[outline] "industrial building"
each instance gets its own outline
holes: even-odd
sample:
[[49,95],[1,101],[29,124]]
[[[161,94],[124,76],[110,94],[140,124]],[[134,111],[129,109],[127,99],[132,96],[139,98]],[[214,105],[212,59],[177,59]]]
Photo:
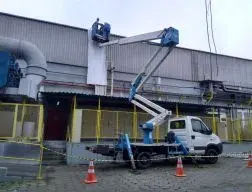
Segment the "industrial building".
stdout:
[[[21,46],[23,41],[31,43],[42,53],[46,61],[45,65],[29,65],[27,58],[23,58],[16,52],[17,61],[22,70],[23,76],[17,89],[1,89],[0,99],[3,103],[21,103],[26,102],[27,105],[42,105],[43,109],[38,107],[38,114],[44,116],[34,120],[38,128],[34,137],[38,136],[41,127],[44,140],[63,141],[69,140],[73,142],[88,141],[112,140],[121,131],[128,132],[131,138],[136,140],[141,138],[141,133],[137,127],[139,123],[148,119],[148,115],[144,113],[127,101],[131,82],[158,46],[154,43],[137,43],[123,46],[115,45],[106,48],[106,67],[104,71],[107,80],[106,84],[88,84],[88,30],[70,26],[0,13],[0,39],[0,48],[4,49],[1,43],[11,39],[20,40]],[[176,47],[171,54],[143,88],[142,95],[172,111],[174,115],[183,115],[187,114],[200,116],[205,118],[207,124],[217,131],[223,140],[228,140],[238,138],[243,130],[244,139],[252,139],[251,129],[250,131],[252,111],[252,60],[223,55],[210,54],[207,52]],[[22,118],[22,109],[17,108],[15,125],[11,120],[15,115],[12,109],[13,116],[6,115],[6,108],[1,107],[0,126],[10,127],[10,131],[1,129],[0,137],[8,137],[17,136],[17,127]],[[167,127],[165,123],[154,133],[157,140],[163,139]],[[237,123],[231,123],[226,119],[242,119]],[[10,116],[10,125],[2,120]],[[123,38],[118,35],[112,35],[112,39]],[[29,116],[35,115],[31,110]],[[33,54],[32,50],[27,53]]]

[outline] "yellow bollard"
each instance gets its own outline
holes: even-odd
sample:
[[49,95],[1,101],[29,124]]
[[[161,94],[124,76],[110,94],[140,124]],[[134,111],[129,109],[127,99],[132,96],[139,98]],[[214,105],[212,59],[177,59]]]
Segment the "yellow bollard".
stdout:
[[101,101],[99,96],[98,104],[97,117],[96,135],[97,144],[99,144],[100,133],[100,129],[101,115]]
[[42,169],[43,157],[43,153],[44,147],[43,149],[42,139],[40,142],[40,158],[39,165],[39,169],[37,177],[38,181],[39,180],[43,179],[42,174]]
[[137,117],[136,106],[134,105],[133,120],[133,137],[135,142],[136,142],[137,136]]

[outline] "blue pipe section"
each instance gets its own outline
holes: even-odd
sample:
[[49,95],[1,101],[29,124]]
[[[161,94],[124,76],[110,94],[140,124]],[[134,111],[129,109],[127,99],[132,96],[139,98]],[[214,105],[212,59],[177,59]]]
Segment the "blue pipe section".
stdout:
[[182,143],[180,141],[176,135],[175,138],[175,143],[180,144],[180,146],[182,150],[182,152],[185,154],[183,155],[188,155],[189,153]]
[[20,81],[22,77],[21,69],[16,61],[15,57],[9,52],[5,51],[0,51],[0,88],[5,87],[11,87],[18,88],[19,86]]
[[128,154],[131,160],[133,159],[133,155],[130,143],[129,139],[128,134],[125,134],[125,139],[127,148]]

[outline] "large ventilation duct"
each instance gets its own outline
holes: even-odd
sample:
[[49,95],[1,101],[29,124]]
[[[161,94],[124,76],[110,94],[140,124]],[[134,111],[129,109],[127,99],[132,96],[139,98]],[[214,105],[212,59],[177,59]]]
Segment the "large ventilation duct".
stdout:
[[47,66],[46,60],[45,57],[41,51],[33,44],[29,42],[10,38],[0,37],[0,50],[3,50],[8,51],[15,55],[18,59],[22,59],[26,61],[27,65],[26,72],[26,80],[22,79],[20,83],[20,85],[19,94],[26,95],[32,98],[36,98],[39,87],[40,82],[44,79],[46,78]]

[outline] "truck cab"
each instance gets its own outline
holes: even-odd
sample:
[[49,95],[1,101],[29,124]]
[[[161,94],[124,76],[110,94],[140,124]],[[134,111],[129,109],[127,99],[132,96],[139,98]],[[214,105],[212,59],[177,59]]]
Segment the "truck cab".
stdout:
[[222,153],[223,150],[222,143],[219,137],[215,134],[212,131],[200,118],[193,116],[182,116],[184,117],[171,118],[168,122],[168,132],[174,132],[180,141],[185,147],[189,152],[189,154],[194,155],[203,156],[209,156],[206,159],[208,162],[213,164],[217,162],[218,159],[217,156]]

